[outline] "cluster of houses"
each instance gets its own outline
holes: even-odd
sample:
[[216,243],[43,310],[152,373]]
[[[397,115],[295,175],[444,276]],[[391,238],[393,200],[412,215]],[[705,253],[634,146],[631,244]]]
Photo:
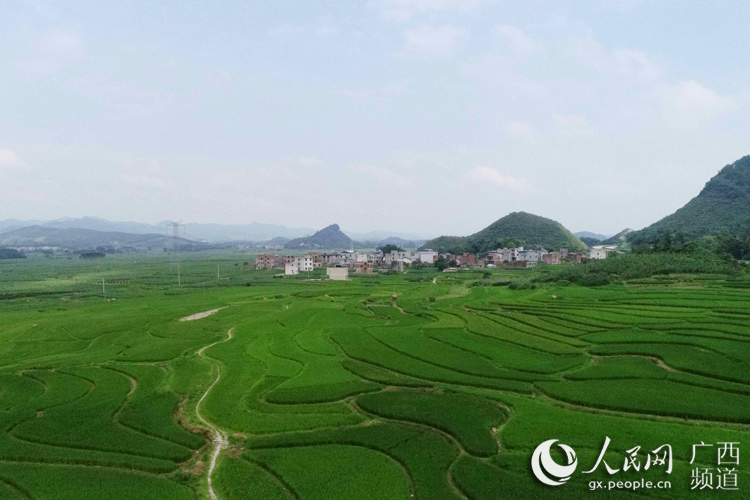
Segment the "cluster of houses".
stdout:
[[255,269],[283,269],[285,275],[296,275],[300,273],[309,272],[324,266],[330,279],[347,279],[349,268],[356,274],[373,274],[377,269],[392,270],[403,272],[405,268],[417,265],[435,265],[441,256],[449,266],[444,270],[448,272],[467,267],[533,267],[541,263],[552,265],[568,262],[577,263],[586,260],[597,260],[606,258],[610,247],[592,247],[587,253],[571,252],[564,248],[550,252],[542,248],[529,249],[517,248],[501,248],[490,252],[483,258],[477,258],[476,254],[468,253],[456,254],[446,253],[442,254],[430,249],[414,251],[402,251],[394,250],[384,254],[380,249],[370,253],[360,253],[354,250],[325,253],[313,252],[303,255],[280,255],[268,253],[256,255]]
[[565,248],[550,252],[543,248],[533,249],[525,249],[522,247],[514,248],[501,248],[487,254],[485,265],[489,267],[533,267],[540,263],[552,265],[559,264],[564,262],[579,263],[585,260],[598,260],[606,258],[608,250],[596,247],[589,249],[586,254],[578,252],[571,252]]

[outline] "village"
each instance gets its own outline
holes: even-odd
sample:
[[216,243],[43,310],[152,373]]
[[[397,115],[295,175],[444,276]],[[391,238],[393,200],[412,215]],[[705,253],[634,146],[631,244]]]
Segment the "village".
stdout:
[[431,249],[422,249],[415,251],[392,249],[384,253],[380,248],[368,253],[351,250],[339,252],[312,252],[302,255],[282,255],[267,253],[257,255],[255,264],[249,267],[256,269],[284,269],[284,275],[296,275],[324,267],[329,278],[335,280],[347,280],[350,269],[354,274],[373,274],[377,272],[403,272],[411,268],[418,268],[424,266],[434,266],[445,272],[456,272],[461,269],[489,267],[528,268],[540,265],[556,265],[564,263],[580,263],[585,261],[605,259],[610,251],[614,251],[614,247],[596,246],[589,249],[586,253],[572,252],[565,248],[550,252],[543,248],[527,249],[523,247],[501,248],[489,252],[483,258],[471,253],[454,254],[437,252]]

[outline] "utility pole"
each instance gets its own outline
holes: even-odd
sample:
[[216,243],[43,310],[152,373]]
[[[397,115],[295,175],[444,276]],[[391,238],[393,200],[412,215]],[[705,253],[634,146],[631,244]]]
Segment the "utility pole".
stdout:
[[105,280],[106,279],[102,278],[102,296],[105,297]]
[[178,265],[178,286],[181,286],[181,276],[180,272],[181,270],[179,264]]
[[221,265],[217,264],[217,280],[221,279],[220,278],[220,266]]

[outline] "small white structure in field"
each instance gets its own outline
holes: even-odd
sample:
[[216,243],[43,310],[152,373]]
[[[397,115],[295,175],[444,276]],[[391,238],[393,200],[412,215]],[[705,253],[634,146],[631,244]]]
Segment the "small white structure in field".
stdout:
[[348,273],[349,269],[345,267],[330,267],[326,269],[328,278],[332,280],[348,280]]

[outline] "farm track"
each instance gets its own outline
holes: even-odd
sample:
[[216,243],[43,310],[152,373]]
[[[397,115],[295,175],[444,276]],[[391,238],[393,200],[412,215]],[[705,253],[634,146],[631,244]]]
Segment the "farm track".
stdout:
[[218,499],[212,484],[212,475],[216,466],[217,460],[222,449],[226,448],[229,444],[227,435],[217,427],[204,418],[200,412],[200,406],[213,388],[221,380],[221,368],[220,363],[214,359],[204,355],[205,350],[218,344],[231,340],[233,335],[233,328],[227,331],[227,338],[217,341],[198,350],[197,355],[206,359],[216,368],[217,372],[216,378],[203,394],[197,403],[195,412],[197,417],[210,431],[213,435],[212,440],[214,447],[206,475],[209,495],[212,500]]

